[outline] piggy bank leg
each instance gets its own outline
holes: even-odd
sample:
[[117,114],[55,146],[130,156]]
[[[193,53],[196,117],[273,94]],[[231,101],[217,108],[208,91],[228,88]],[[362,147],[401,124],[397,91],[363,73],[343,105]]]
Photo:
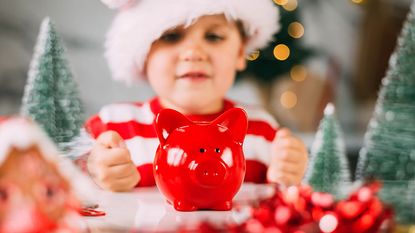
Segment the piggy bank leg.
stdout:
[[231,210],[232,206],[232,201],[224,201],[226,202],[219,203],[213,206],[212,207],[213,211],[214,210],[224,211]]
[[173,205],[176,210],[181,211],[194,211],[198,209],[196,206],[189,203],[185,201],[177,200],[175,200]]

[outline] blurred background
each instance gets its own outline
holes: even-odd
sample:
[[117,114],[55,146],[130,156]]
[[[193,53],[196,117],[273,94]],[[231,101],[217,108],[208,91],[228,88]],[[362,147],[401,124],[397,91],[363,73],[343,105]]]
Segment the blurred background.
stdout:
[[[380,82],[387,68],[389,57],[395,47],[396,40],[409,9],[411,0],[273,0],[280,9],[282,29],[275,37],[275,42],[263,51],[258,51],[248,56],[249,66],[247,71],[239,75],[238,81],[229,94],[230,98],[249,104],[261,105],[272,113],[281,125],[291,128],[310,146],[325,106],[329,102],[333,102],[337,110],[337,115],[344,132],[348,155],[353,170],[358,152],[363,143],[363,136],[374,107]],[[115,11],[110,10],[98,0],[0,0],[0,115],[18,114],[29,67],[41,20],[48,15],[54,22],[67,50],[67,57],[78,85],[87,117],[95,113],[105,104],[120,101],[142,101],[153,96],[153,92],[145,82],[129,87],[111,81],[109,70],[103,57],[103,46],[106,30],[109,26]]]

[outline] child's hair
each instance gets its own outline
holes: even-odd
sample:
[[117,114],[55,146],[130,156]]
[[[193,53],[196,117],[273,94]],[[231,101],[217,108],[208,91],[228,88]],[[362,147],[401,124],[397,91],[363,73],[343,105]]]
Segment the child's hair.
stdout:
[[112,8],[121,8],[115,17],[108,32],[105,46],[106,50],[105,55],[112,73],[113,79],[129,83],[145,78],[143,71],[145,61],[148,53],[153,42],[159,38],[165,31],[180,25],[189,26],[201,16],[206,15],[224,14],[227,19],[236,21],[237,25],[242,37],[246,43],[246,49],[248,54],[267,45],[279,28],[279,18],[278,9],[271,0],[160,0],[101,0]]
[[248,38],[247,33],[245,31],[244,25],[242,21],[241,20],[237,20],[236,23],[237,28],[243,41],[246,42],[247,42]]

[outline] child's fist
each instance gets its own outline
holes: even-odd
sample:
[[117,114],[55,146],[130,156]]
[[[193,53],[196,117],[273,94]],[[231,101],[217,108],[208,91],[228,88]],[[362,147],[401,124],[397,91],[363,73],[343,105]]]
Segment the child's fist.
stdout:
[[87,168],[93,179],[101,188],[113,191],[129,191],[140,181],[141,177],[130,157],[130,154],[123,140],[119,134],[113,131],[108,131],[103,133],[97,138],[96,143],[88,157]]
[[308,153],[306,147],[303,142],[299,139],[293,136],[288,129],[283,128],[278,131],[276,136],[273,142],[271,152],[272,156],[270,165],[267,172],[267,178],[269,182],[277,183],[289,186],[290,185],[299,185],[305,173],[308,161]]

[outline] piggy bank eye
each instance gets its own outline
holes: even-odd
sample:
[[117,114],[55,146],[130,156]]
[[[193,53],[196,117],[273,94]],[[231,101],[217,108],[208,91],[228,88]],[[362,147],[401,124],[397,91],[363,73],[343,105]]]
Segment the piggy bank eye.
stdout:
[[216,153],[220,153],[222,151],[218,148],[216,148],[215,151]]
[[205,153],[206,151],[206,149],[205,148],[201,148],[199,149],[200,153]]

